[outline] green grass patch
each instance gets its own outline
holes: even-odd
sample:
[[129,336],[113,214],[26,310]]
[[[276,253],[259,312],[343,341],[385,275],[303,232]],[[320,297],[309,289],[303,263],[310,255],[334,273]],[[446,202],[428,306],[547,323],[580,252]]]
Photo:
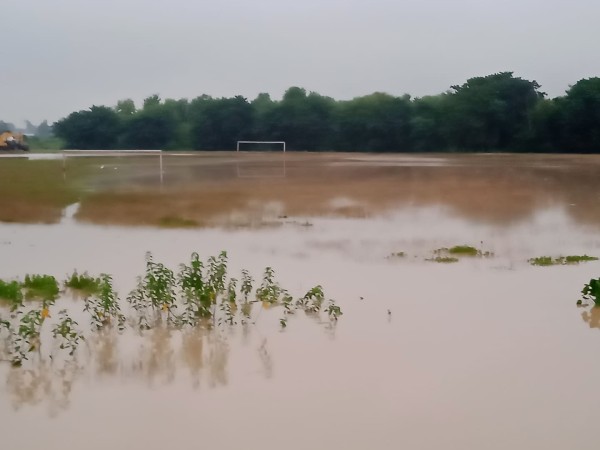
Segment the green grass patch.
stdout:
[[100,277],[96,278],[89,276],[87,272],[80,274],[75,270],[64,282],[65,287],[83,292],[87,294],[94,294],[100,292],[102,281]]
[[550,256],[544,256],[532,258],[527,261],[532,265],[537,266],[548,266],[561,265],[578,264],[584,262],[595,261],[599,259],[596,257],[585,255],[570,255],[568,256],[560,256],[554,258]]
[[577,264],[581,262],[597,261],[600,258],[586,255],[572,255],[570,256],[566,256],[564,259],[566,264]]
[[21,284],[17,281],[8,281],[0,280],[0,304],[5,303],[12,306],[19,304],[22,300],[23,297],[21,289]]
[[198,222],[192,219],[187,219],[175,216],[166,216],[158,219],[158,224],[160,227],[171,228],[189,228],[201,226]]
[[448,253],[452,255],[465,256],[478,256],[481,254],[480,250],[479,250],[474,247],[466,245],[461,245],[457,246],[454,246],[448,249]]
[[472,246],[466,245],[458,245],[448,248],[445,247],[434,250],[433,254],[440,256],[465,257],[483,257],[488,258],[494,256],[492,252],[480,250]]
[[59,286],[57,281],[53,276],[47,275],[40,275],[36,274],[32,275],[27,274],[22,285],[26,292],[25,296],[29,299],[36,299],[53,300],[59,295]]

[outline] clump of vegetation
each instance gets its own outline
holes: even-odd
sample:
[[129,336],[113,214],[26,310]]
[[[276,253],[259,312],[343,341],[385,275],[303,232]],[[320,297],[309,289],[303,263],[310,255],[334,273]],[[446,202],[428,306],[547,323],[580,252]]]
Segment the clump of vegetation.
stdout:
[[[316,318],[321,324],[321,313],[327,314],[329,328],[333,327],[343,312],[333,299],[326,299],[322,286],[314,286],[302,297],[296,300],[275,280],[275,271],[270,267],[266,268],[260,285],[254,290],[254,280],[247,270],[242,270],[241,279],[227,277],[227,252],[222,252],[217,256],[212,256],[204,263],[197,253],[192,253],[190,264],[182,264],[178,275],[163,264],[156,262],[149,252],[146,256],[146,270],[144,275],[138,278],[138,285],[127,298],[137,317],[137,324],[140,329],[150,329],[166,320],[168,326],[177,328],[190,327],[211,327],[255,323],[263,309],[274,307],[283,307],[283,314],[279,322],[282,328],[287,327],[288,316],[300,310]],[[5,350],[14,365],[21,365],[34,350],[41,356],[41,333],[43,324],[50,316],[50,309],[59,293],[58,284],[53,277],[46,275],[27,275],[24,282],[0,282],[0,293],[14,303],[13,313],[8,321],[0,318],[0,331]],[[64,283],[69,288],[88,291],[90,295],[85,300],[84,311],[90,314],[92,332],[114,327],[123,330],[127,322],[121,311],[120,300],[113,287],[112,278],[106,273],[97,278],[90,277],[85,271],[82,275],[75,271]],[[66,310],[60,310],[51,330],[56,349],[67,350],[71,357],[85,337],[77,328],[77,323],[67,314]],[[41,308],[26,310],[21,301],[21,288],[31,295],[42,299]],[[263,304],[257,315],[253,318],[253,304]]]
[[159,226],[167,228],[189,228],[198,227],[200,224],[196,220],[183,218],[175,216],[165,216],[160,218],[158,222]]
[[84,311],[89,312],[91,316],[91,325],[94,330],[99,330],[107,326],[115,324],[122,330],[125,322],[125,316],[121,314],[118,296],[114,290],[112,284],[112,277],[104,273],[101,277],[100,289],[98,293],[86,299]]
[[572,255],[564,257],[564,260],[566,264],[577,264],[581,262],[597,261],[600,258],[591,256],[585,255]]
[[561,265],[578,264],[583,262],[595,261],[599,259],[596,257],[585,255],[571,255],[569,256],[560,256],[554,258],[550,256],[544,256],[532,258],[527,261],[532,265],[537,266],[546,266]]
[[94,294],[99,292],[101,288],[102,280],[99,276],[96,278],[89,276],[87,272],[80,274],[75,270],[64,282],[64,286],[68,288],[77,290],[83,292],[87,294]]
[[65,310],[61,310],[59,313],[59,321],[52,330],[53,337],[59,344],[59,348],[68,350],[70,356],[73,356],[80,342],[85,339],[81,332],[74,327],[78,325],[72,318],[70,318]]
[[426,259],[426,261],[428,261],[440,263],[454,263],[459,261],[459,259],[455,257],[445,256],[435,256],[437,257]]
[[404,258],[406,255],[406,253],[402,251],[398,251],[400,252],[394,252],[390,254],[387,258],[389,259],[396,258]]
[[25,290],[25,296],[30,299],[37,298],[47,300],[53,300],[57,298],[59,293],[59,285],[55,277],[48,275],[40,275],[36,274],[32,275],[27,274],[22,285]]
[[[595,306],[600,306],[600,278],[596,279],[591,279],[590,282],[585,285],[582,291],[583,300],[589,301],[590,300],[594,302]],[[582,301],[578,301],[578,305],[581,305]]]
[[21,284],[17,281],[5,281],[0,279],[0,302],[4,301],[8,303],[12,307],[17,306],[22,303],[23,294],[22,296]]
[[448,253],[453,255],[474,256],[480,256],[482,252],[474,247],[466,245],[460,245],[458,246],[454,246],[448,249]]
[[434,250],[434,254],[440,256],[448,256],[459,257],[463,256],[470,257],[481,257],[488,258],[494,256],[492,252],[488,251],[484,251],[468,245],[459,245],[448,248],[445,247]]

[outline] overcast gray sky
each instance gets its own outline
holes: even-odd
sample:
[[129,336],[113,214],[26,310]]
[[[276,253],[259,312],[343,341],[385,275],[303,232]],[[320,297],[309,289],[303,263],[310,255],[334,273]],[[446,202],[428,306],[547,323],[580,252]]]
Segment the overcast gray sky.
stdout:
[[92,105],[115,105],[118,99],[133,98],[138,105],[142,99],[157,92],[163,98],[192,98],[205,93],[216,97],[241,94],[252,100],[261,91],[280,99],[286,88],[295,85],[341,100],[378,91],[417,96],[440,93],[470,77],[508,70],[522,77],[537,80],[551,97],[562,95],[569,85],[582,78],[600,76],[599,31],[600,0],[195,0],[0,0],[3,18],[0,51],[0,120],[19,122],[28,119],[36,123],[44,119],[51,121]]

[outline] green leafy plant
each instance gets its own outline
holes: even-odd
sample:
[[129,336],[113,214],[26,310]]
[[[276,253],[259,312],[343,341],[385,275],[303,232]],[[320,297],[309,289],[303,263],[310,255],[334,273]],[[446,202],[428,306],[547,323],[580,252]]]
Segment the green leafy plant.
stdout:
[[66,309],[59,312],[59,321],[52,330],[52,335],[55,340],[59,342],[59,348],[62,349],[68,350],[70,357],[74,354],[80,342],[85,339],[81,332],[75,328],[78,324],[68,316]]
[[600,278],[596,279],[591,279],[584,287],[582,291],[582,296],[584,300],[589,300],[593,301],[596,306],[600,306]]
[[15,309],[22,304],[23,297],[21,288],[21,284],[17,281],[5,281],[0,279],[0,302],[4,301],[13,309]]
[[90,313],[91,317],[91,325],[93,330],[99,330],[107,326],[117,325],[120,330],[124,329],[125,318],[120,309],[118,296],[113,288],[112,281],[112,277],[106,274],[101,274],[101,278],[100,289],[98,293],[86,299],[84,310]]

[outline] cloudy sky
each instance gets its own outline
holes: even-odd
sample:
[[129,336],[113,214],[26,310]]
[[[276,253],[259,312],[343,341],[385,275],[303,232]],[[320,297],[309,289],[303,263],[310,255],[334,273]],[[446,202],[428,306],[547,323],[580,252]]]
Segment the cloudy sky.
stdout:
[[508,70],[522,77],[537,80],[551,97],[562,95],[569,85],[582,78],[600,75],[599,30],[600,0],[125,0],[0,0],[3,13],[0,53],[0,120],[19,122],[28,119],[36,123],[44,119],[54,121],[72,112],[94,105],[115,105],[118,99],[131,98],[138,102],[156,92],[164,98],[192,98],[205,93],[217,97],[241,94],[251,99],[262,91],[280,99],[286,88],[295,85],[343,100],[377,91],[418,96],[440,93],[470,77]]

